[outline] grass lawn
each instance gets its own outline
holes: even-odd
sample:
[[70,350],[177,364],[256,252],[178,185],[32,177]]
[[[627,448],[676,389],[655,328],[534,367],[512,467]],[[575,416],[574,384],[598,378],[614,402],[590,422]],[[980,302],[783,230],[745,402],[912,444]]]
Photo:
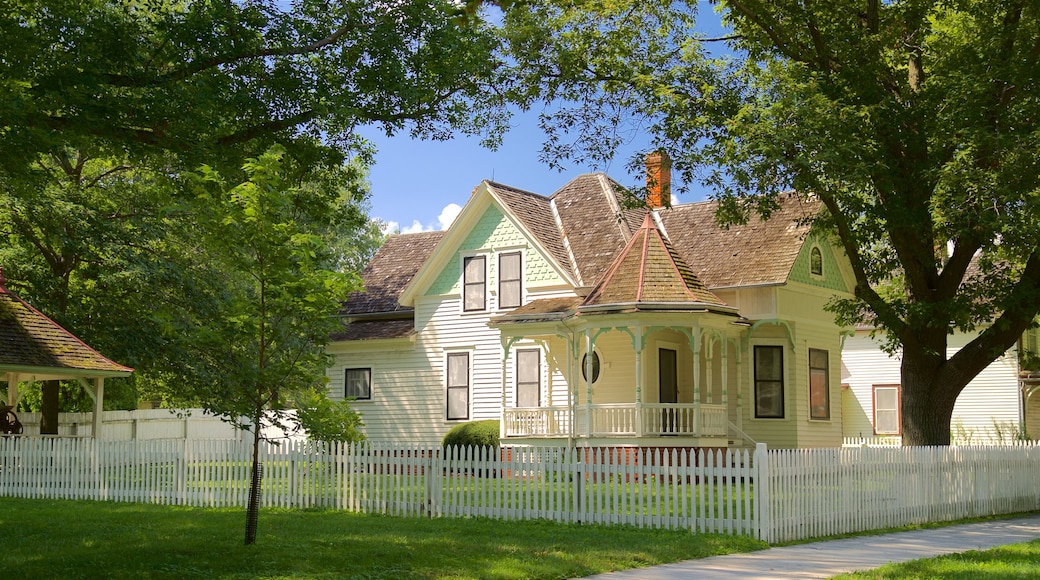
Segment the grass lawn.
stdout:
[[567,578],[702,557],[763,549],[766,544],[749,538],[718,535],[695,535],[690,532],[479,519],[427,519],[361,515],[341,511],[261,509],[257,545],[243,546],[245,514],[243,509],[211,509],[80,501],[62,501],[0,498],[0,570],[4,578],[121,578],[162,577],[197,578],[441,578]]
[[1027,543],[1010,545],[983,551],[972,551],[897,564],[889,564],[871,571],[839,576],[835,578],[847,580],[858,579],[934,579],[973,580],[981,578],[988,580],[1034,579],[1040,572],[1040,539]]

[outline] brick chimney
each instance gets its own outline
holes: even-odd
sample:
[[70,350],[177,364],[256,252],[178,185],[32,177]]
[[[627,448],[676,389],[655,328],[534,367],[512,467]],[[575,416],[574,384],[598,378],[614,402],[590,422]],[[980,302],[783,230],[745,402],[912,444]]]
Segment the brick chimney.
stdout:
[[671,161],[667,153],[661,150],[647,154],[645,159],[647,186],[647,206],[652,209],[660,208],[670,204],[671,166]]

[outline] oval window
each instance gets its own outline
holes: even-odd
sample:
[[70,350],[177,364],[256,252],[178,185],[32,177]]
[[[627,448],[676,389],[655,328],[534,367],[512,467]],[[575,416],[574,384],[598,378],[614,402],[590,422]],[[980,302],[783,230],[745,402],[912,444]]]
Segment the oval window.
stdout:
[[[592,370],[592,375],[591,382],[595,383],[598,379],[601,367],[599,355],[594,351],[592,354],[591,364]],[[587,373],[588,363],[588,354],[586,353],[583,357],[581,362],[582,376],[584,380],[588,381]]]

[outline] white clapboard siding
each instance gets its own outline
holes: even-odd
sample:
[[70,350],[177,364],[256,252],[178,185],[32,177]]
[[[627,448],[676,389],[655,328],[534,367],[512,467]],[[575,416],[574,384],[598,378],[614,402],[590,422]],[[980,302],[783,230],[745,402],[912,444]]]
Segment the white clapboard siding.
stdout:
[[[993,362],[968,384],[957,399],[952,418],[952,435],[955,441],[974,444],[1007,442],[1020,422],[1017,354],[1013,348]],[[844,437],[869,437],[873,435],[873,385],[898,385],[900,381],[900,354],[890,356],[880,349],[880,337],[872,340],[867,331],[861,330],[846,340],[842,354],[843,371],[842,382],[848,386],[848,392],[843,393],[844,425]],[[974,338],[975,334],[957,333],[950,337],[948,351],[950,356]]]

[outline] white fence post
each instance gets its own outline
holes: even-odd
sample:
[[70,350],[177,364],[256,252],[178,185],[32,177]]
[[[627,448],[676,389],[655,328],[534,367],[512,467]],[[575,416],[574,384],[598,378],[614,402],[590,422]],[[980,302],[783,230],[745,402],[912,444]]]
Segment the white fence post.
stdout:
[[771,499],[770,494],[770,472],[767,447],[765,443],[757,443],[753,459],[754,477],[754,502],[755,534],[758,539],[771,543],[773,538],[770,510]]

